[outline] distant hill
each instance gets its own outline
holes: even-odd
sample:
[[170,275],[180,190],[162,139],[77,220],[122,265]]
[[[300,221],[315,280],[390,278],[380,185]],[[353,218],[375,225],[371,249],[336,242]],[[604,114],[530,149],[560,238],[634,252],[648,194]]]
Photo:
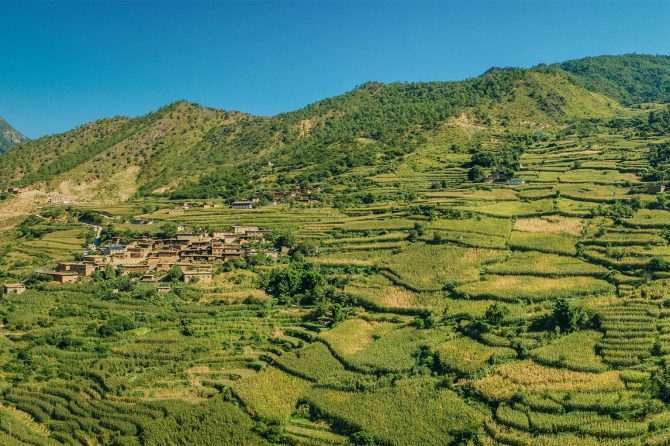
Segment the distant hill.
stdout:
[[565,62],[558,65],[563,69],[571,73],[580,82],[590,90],[606,95],[615,99],[626,105],[649,102],[670,102],[670,56],[640,55],[630,54],[628,55],[589,57]]
[[27,141],[27,138],[14,128],[1,117],[0,118],[0,153],[4,152],[11,147],[17,144]]
[[[608,119],[625,111],[622,105],[643,102],[663,102],[670,99],[670,88],[667,83],[670,57],[627,55],[588,58],[530,69],[491,69],[479,77],[457,82],[380,83],[368,82],[343,95],[322,100],[298,110],[269,117],[258,117],[238,112],[217,110],[181,101],[139,118],[118,117],[96,121],[69,132],[32,141],[11,150],[0,159],[0,168],[13,174],[0,178],[0,186],[40,184],[82,197],[103,196],[122,200],[134,194],[200,198],[217,197],[232,199],[258,188],[277,189],[292,184],[318,183],[345,184],[353,180],[349,172],[358,169],[385,170],[390,162],[435,141],[446,141],[456,125],[462,133],[486,133],[487,138],[476,143],[494,148],[509,139],[506,135],[528,135],[583,119]],[[443,150],[452,150],[455,144],[450,140]],[[270,170],[261,167],[269,162],[275,166]]]

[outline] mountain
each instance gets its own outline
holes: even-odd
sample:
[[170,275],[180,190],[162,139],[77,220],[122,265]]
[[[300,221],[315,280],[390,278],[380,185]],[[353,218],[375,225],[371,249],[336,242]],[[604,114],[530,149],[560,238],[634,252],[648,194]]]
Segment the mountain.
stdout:
[[28,140],[27,138],[15,129],[0,116],[0,153],[5,151],[14,145],[19,144]]
[[629,105],[650,102],[670,102],[670,56],[646,55],[628,54],[630,55],[589,57],[565,62],[557,65],[562,69],[572,74],[576,80],[587,88],[615,99],[625,105]]
[[[454,130],[476,136],[472,143],[495,150],[506,143],[511,135],[522,136],[559,128],[581,119],[607,119],[629,112],[623,105],[651,101],[662,102],[670,98],[670,57],[627,55],[589,58],[530,69],[492,69],[478,77],[456,82],[391,83],[368,82],[343,95],[322,100],[298,110],[269,117],[259,117],[239,112],[217,110],[181,101],[139,118],[118,117],[96,121],[69,132],[29,142],[7,152],[0,160],[0,168],[14,174],[0,178],[0,185],[35,185],[69,195],[74,199],[96,199],[123,200],[135,194],[201,198],[218,197],[232,199],[262,187],[273,189],[293,184],[330,182],[344,186],[350,180],[347,173],[356,168],[369,172],[385,169],[393,161],[439,140],[449,150],[464,138],[449,139]],[[258,167],[269,162],[276,166],[270,170]]]

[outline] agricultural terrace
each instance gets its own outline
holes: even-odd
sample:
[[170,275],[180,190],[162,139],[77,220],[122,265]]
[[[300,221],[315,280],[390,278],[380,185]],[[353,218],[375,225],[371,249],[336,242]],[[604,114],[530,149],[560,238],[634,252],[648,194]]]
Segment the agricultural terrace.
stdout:
[[[470,177],[472,154],[454,144],[464,130],[446,126],[413,152],[389,162],[384,168],[359,166],[339,178],[312,203],[289,202],[238,210],[226,206],[181,208],[177,200],[143,198],[110,207],[78,206],[44,208],[27,219],[16,218],[0,236],[0,273],[5,283],[24,282],[28,291],[0,299],[0,394],[0,443],[11,445],[132,445],[203,444],[372,445],[389,446],[462,444],[503,445],[668,445],[670,424],[670,212],[664,193],[655,192],[645,173],[650,166],[648,141],[638,134],[599,124],[593,129],[555,128],[531,139],[521,154],[513,182]],[[183,284],[176,274],[165,279],[170,291],[158,293],[156,285],[102,270],[73,284],[53,284],[32,276],[34,270],[77,258],[95,237],[91,225],[103,227],[102,237],[132,238],[175,230],[212,233],[238,225],[259,226],[280,257],[245,256],[214,265],[212,282]],[[473,129],[467,139],[492,148],[498,136]]]

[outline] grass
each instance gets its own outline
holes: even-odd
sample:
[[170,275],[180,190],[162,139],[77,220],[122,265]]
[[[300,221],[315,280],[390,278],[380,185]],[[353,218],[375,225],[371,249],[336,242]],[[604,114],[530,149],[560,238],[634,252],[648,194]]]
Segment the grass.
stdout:
[[593,331],[581,331],[575,333],[569,334],[551,342],[547,345],[540,347],[531,351],[530,355],[537,362],[549,366],[560,367],[575,371],[590,372],[601,372],[606,371],[608,367],[596,353],[596,347],[597,343],[602,337],[601,333]]
[[401,281],[416,290],[429,291],[441,291],[448,282],[464,282],[477,280],[479,276],[479,268],[486,263],[498,260],[503,258],[504,253],[497,250],[468,248],[446,245],[433,245],[417,243],[406,246],[401,252],[386,259],[383,264],[399,277]]
[[517,355],[513,349],[501,347],[492,347],[486,346],[468,337],[457,337],[437,346],[437,356],[441,368],[445,370],[456,371],[459,375],[470,376],[475,376],[494,366],[498,362],[515,358]]
[[351,431],[363,431],[371,433],[382,444],[397,445],[417,444],[428,445],[438,445],[449,444],[458,438],[476,430],[483,417],[480,413],[466,404],[450,390],[437,387],[435,380],[423,378],[412,378],[397,381],[394,386],[369,393],[355,393],[316,389],[308,394],[307,401],[329,417],[339,420]]
[[290,373],[308,380],[317,381],[344,370],[343,365],[336,359],[332,355],[327,347],[321,343],[314,343],[302,349],[287,353],[276,359],[276,364],[281,368],[290,372]]
[[525,218],[517,219],[514,223],[514,231],[537,233],[568,234],[576,236],[580,236],[584,221],[582,218],[576,218],[557,216],[546,216],[548,217]]
[[310,387],[309,382],[275,368],[267,368],[253,377],[241,381],[233,386],[233,391],[249,411],[260,418],[269,422],[280,423],[287,421],[300,399]]
[[559,177],[561,182],[566,183],[584,183],[607,184],[620,184],[629,181],[639,181],[639,179],[636,175],[629,173],[621,173],[616,170],[604,170],[582,169],[577,169],[564,173]]
[[525,301],[534,302],[564,297],[586,296],[610,293],[615,291],[614,287],[606,281],[590,277],[576,276],[567,280],[559,278],[552,278],[521,276],[500,276],[492,275],[482,281],[465,284],[455,288],[458,294],[477,299],[490,299],[508,302]]
[[552,254],[558,254],[572,256],[576,255],[576,250],[575,246],[577,242],[577,238],[573,235],[561,233],[527,232],[514,231],[511,235],[509,241],[510,248],[518,250],[535,251]]
[[630,226],[645,228],[665,228],[670,226],[670,211],[641,209],[631,218],[625,220],[626,224]]
[[504,262],[496,263],[486,267],[486,272],[490,274],[509,275],[520,275],[554,277],[579,276],[604,276],[609,271],[604,267],[599,265],[595,265],[573,257],[572,257],[528,251],[526,252],[514,252],[508,260]]
[[486,399],[494,401],[508,401],[520,390],[539,392],[563,392],[578,391],[595,392],[623,390],[624,384],[617,372],[611,371],[596,373],[577,372],[564,369],[544,366],[528,360],[504,364],[496,369],[495,373],[473,382],[473,388]]
[[352,282],[345,287],[345,292],[349,293],[353,295],[376,308],[388,311],[396,311],[419,310],[432,307],[438,305],[441,297],[438,293],[417,293],[395,285],[385,276],[379,274],[372,276],[368,276]]

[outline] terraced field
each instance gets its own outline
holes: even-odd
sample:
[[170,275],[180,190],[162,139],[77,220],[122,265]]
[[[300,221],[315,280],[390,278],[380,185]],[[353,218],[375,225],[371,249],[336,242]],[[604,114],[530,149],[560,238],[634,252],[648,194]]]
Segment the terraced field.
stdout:
[[[52,230],[40,232],[41,222],[4,233],[0,270],[7,281],[27,280],[29,291],[0,299],[0,391],[0,443],[11,445],[156,445],[160,444],[417,445],[670,445],[670,235],[670,216],[663,194],[649,192],[653,182],[642,180],[649,165],[649,139],[601,124],[596,131],[584,133],[555,128],[529,139],[514,176],[522,184],[468,180],[471,152],[452,147],[450,132],[437,133],[416,150],[390,162],[383,172],[360,166],[340,178],[314,202],[292,201],[245,210],[227,207],[177,209],[179,201],[143,198],[113,207],[76,206],[58,217],[43,216]],[[158,233],[167,222],[195,231],[226,229],[233,225],[258,225],[285,245],[279,260],[238,261],[217,268],[212,283],[173,284],[170,293],[158,294],[152,286],[102,274],[73,285],[48,284],[30,277],[33,270],[79,254],[91,232],[78,218],[86,211],[101,215],[106,229],[121,237],[143,232]],[[153,220],[153,225],[128,224],[130,215]],[[364,197],[366,201],[338,202],[342,196]],[[346,183],[354,176],[366,177],[360,184]]]

